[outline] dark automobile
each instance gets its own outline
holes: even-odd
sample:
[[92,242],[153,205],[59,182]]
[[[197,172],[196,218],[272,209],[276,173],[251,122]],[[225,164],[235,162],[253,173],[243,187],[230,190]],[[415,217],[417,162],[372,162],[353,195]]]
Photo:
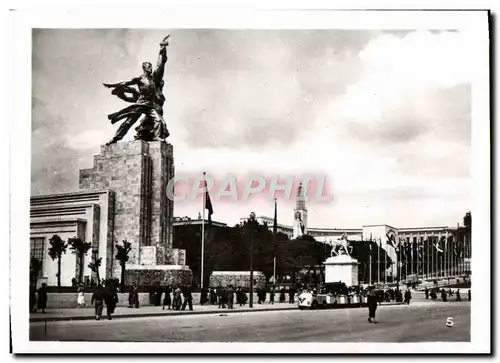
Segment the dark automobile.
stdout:
[[347,295],[349,294],[349,290],[346,284],[342,282],[335,282],[333,283],[327,283],[324,285],[326,290],[327,290],[327,293],[330,293],[334,295]]

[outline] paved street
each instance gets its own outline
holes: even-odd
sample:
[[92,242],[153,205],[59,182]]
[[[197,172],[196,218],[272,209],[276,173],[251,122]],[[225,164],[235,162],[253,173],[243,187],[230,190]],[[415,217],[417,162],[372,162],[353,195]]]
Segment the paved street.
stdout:
[[[45,324],[40,322],[30,323],[30,340],[86,341],[173,342],[316,342],[403,342],[470,341],[470,303],[417,301],[414,305],[406,306],[382,306],[377,311],[378,324],[370,324],[367,320],[367,309],[326,310],[306,311],[297,310],[242,313],[181,316],[143,317],[106,321],[72,321],[48,322],[45,330]],[[448,317],[453,317],[455,323],[453,327],[446,327],[445,322]]]

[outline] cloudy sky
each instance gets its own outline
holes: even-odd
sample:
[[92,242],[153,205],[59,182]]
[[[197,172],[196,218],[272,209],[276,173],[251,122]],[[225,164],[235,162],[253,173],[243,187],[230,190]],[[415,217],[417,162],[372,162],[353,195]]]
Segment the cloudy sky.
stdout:
[[[200,173],[205,171],[220,179],[228,174],[297,175],[317,173],[327,176],[332,203],[312,203],[308,205],[310,227],[359,228],[364,224],[386,223],[399,227],[431,225],[455,225],[471,207],[470,143],[471,75],[469,56],[463,34],[453,31],[408,31],[392,32],[360,30],[281,31],[271,30],[35,30],[33,34],[32,164],[31,195],[77,191],[78,187],[78,169],[92,167],[92,158],[113,135],[116,128],[107,121],[106,114],[122,109],[124,102],[112,96],[102,83],[129,79],[140,74],[142,61],[156,62],[159,41],[168,33],[172,33],[166,75],[164,116],[171,134],[169,140],[174,146],[176,172]],[[253,210],[259,215],[273,216],[273,203],[260,197],[246,202],[214,201],[215,220],[233,224]],[[201,209],[201,203],[180,202],[175,205],[175,215],[195,217]],[[279,200],[279,222],[289,224],[293,221],[293,201]],[[132,132],[124,140],[133,140]]]

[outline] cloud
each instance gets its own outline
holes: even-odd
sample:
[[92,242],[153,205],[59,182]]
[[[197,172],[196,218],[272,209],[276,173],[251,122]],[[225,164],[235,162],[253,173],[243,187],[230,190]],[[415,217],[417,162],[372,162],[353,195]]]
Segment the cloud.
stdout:
[[[309,172],[326,175],[335,200],[331,204],[311,206],[309,213],[311,226],[357,227],[370,223],[391,223],[396,225],[449,223],[460,217],[464,209],[470,208],[470,89],[471,65],[468,49],[471,39],[462,33],[453,31],[405,32],[328,30],[315,31],[231,30],[36,30],[33,35],[32,194],[72,191],[77,188],[78,169],[92,166],[92,157],[115,133],[117,125],[110,124],[105,115],[125,107],[125,103],[110,94],[100,83],[125,80],[138,75],[142,61],[155,62],[159,39],[172,32],[166,76],[164,116],[171,133],[170,142],[174,145],[176,172],[208,172],[220,177],[230,173],[245,175],[251,169],[266,175],[279,173],[298,175]],[[232,205],[229,209],[216,207],[216,218],[232,224],[252,209],[258,214],[273,213],[273,203],[251,201]],[[202,207],[198,204],[178,203],[175,214],[196,216]],[[280,204],[282,223],[293,223],[292,203]],[[125,140],[133,139],[132,132]]]

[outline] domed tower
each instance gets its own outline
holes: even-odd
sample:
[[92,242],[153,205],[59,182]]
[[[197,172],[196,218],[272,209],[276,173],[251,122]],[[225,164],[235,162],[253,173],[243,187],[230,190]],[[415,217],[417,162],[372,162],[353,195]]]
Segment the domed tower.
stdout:
[[303,189],[302,183],[300,183],[297,190],[296,199],[296,206],[294,210],[294,218],[293,239],[297,238],[307,233],[307,220],[306,197],[306,190]]

